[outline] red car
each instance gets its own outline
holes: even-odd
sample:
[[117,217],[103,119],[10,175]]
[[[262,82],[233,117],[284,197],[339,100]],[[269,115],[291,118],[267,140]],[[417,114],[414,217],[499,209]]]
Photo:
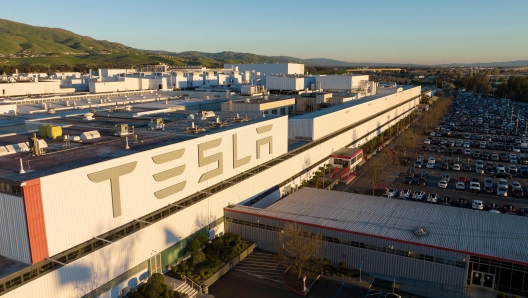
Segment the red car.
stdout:
[[497,203],[491,202],[488,205],[488,210],[499,210],[499,207]]
[[516,211],[516,210],[513,204],[505,204],[503,208],[503,213],[505,213],[515,215]]
[[458,182],[464,182],[466,185],[468,182],[468,181],[466,177],[462,176],[458,178]]

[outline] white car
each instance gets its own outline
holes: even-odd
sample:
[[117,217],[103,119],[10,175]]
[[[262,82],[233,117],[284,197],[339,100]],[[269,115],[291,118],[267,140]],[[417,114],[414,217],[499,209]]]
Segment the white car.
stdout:
[[412,191],[408,189],[402,189],[400,193],[400,198],[405,199],[410,199],[411,197]]
[[513,152],[521,152],[521,148],[518,146],[513,146],[512,149]]
[[508,168],[509,171],[517,171],[518,170],[516,166],[514,165],[509,165]]
[[418,190],[417,190],[413,193],[412,197],[413,199],[418,200],[423,200],[424,195],[425,197],[425,192]]
[[472,205],[472,209],[483,210],[484,208],[484,206],[483,201],[479,200],[473,200]]
[[436,132],[432,132],[431,131],[430,136],[435,137],[436,136]]
[[480,192],[480,183],[478,182],[470,182],[470,188],[469,186],[470,191],[475,192]]
[[438,195],[433,193],[430,193],[427,198],[427,202],[430,203],[437,203],[438,199]]
[[459,164],[453,164],[452,169],[452,170],[459,171],[461,170],[461,168]]
[[424,142],[424,144],[431,144],[431,140],[429,139],[425,139]]
[[470,147],[470,142],[469,141],[465,141],[463,145],[463,147],[468,148]]
[[432,163],[435,164],[435,158],[431,156],[430,158],[429,156],[428,163]]
[[464,182],[457,182],[456,187],[456,189],[463,190],[467,189],[466,188],[466,186]]
[[498,187],[502,187],[506,189],[508,189],[508,184],[507,180],[503,178],[499,178],[498,183],[497,187],[498,185]]
[[445,180],[440,180],[438,183],[438,187],[441,188],[442,188],[446,189],[448,185],[448,182]]
[[430,168],[433,169],[435,164],[433,163],[428,162],[426,166],[426,168]]

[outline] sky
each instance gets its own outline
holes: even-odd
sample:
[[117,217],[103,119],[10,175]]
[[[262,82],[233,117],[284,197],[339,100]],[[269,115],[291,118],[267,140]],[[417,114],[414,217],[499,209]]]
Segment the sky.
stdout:
[[120,43],[136,48],[153,50],[217,52],[226,51],[243,52],[271,56],[288,56],[300,58],[326,58],[352,62],[439,64],[444,63],[477,63],[528,60],[528,0],[446,0],[438,1],[428,0],[328,1],[302,0],[231,1],[171,0],[141,1],[137,0],[43,1],[26,0],[22,1],[4,1],[0,7],[0,18],[37,26],[62,28],[79,34]]

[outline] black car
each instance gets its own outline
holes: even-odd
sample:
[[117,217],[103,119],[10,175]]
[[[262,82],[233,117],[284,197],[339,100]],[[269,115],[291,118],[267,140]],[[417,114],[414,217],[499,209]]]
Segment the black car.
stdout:
[[431,146],[429,149],[430,152],[436,152],[437,148],[436,146]]
[[493,177],[500,178],[508,178],[506,179],[512,178],[512,175],[510,173],[504,172],[495,172],[494,174],[493,172]]
[[449,170],[449,164],[447,163],[442,163],[441,168],[443,170]]
[[428,147],[424,145],[422,147],[422,151],[428,151]]
[[493,194],[494,192],[494,188],[489,186],[488,186],[484,187],[484,188],[483,192],[487,194]]
[[456,203],[456,205],[457,207],[466,208],[468,207],[469,203],[468,199],[465,197],[459,197]]
[[524,197],[524,193],[522,189],[523,188],[518,187],[514,187],[512,191],[512,195],[515,197],[520,197],[520,198]]
[[484,160],[488,160],[490,155],[489,154],[487,151],[484,151],[481,155],[481,159]]
[[411,185],[413,181],[413,178],[409,176],[408,176],[404,178],[403,183],[406,184],[407,184]]
[[524,170],[520,172],[520,177],[524,178],[528,178],[528,171],[526,170]]
[[462,155],[463,153],[462,149],[458,148],[459,149],[456,149],[455,153],[458,155]]
[[485,174],[492,175],[494,174],[494,170],[496,170],[492,167],[490,166],[486,166],[484,172],[485,170]]
[[418,180],[417,184],[421,186],[425,186],[426,184],[426,179],[424,177],[420,177]]
[[463,171],[467,172],[471,172],[472,170],[472,169],[471,165],[466,165],[463,167]]

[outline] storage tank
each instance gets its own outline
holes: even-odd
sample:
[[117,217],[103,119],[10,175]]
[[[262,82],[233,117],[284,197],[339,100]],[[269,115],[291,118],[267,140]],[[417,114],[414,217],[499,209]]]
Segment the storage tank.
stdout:
[[49,127],[53,126],[50,124],[43,124],[38,127],[39,136],[43,138],[49,137],[48,136],[48,132],[47,134],[48,128]]
[[52,139],[56,139],[62,137],[62,127],[60,126],[49,126],[47,132],[48,137]]

